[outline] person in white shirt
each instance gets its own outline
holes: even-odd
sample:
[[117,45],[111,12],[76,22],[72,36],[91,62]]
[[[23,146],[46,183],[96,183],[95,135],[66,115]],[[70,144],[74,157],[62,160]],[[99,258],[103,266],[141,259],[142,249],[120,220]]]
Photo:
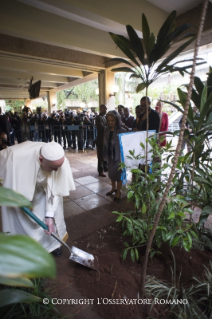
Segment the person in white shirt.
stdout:
[[12,234],[21,234],[30,236],[37,241],[49,252],[54,252],[60,254],[60,243],[50,236],[51,232],[55,232],[61,239],[66,241],[68,236],[64,219],[63,206],[63,196],[68,196],[70,190],[74,190],[75,188],[71,170],[68,160],[64,156],[64,151],[58,143],[53,142],[49,143],[35,142],[29,141],[10,147],[0,152],[0,177],[3,181],[3,186],[12,189],[17,192],[23,194],[26,198],[32,202],[33,209],[33,213],[48,226],[49,232],[45,231],[19,208],[2,206],[2,220],[3,232],[8,232]]

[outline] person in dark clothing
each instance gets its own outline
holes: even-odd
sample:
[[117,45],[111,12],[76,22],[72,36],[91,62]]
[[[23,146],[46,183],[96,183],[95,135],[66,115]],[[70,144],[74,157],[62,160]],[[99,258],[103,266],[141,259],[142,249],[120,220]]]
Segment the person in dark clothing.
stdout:
[[107,108],[106,105],[102,104],[101,106],[100,104],[100,113],[96,118],[97,136],[96,144],[97,146],[97,152],[98,164],[98,168],[99,176],[106,177],[106,175],[104,174],[104,170],[106,173],[107,169],[107,163],[104,159],[103,153],[104,145],[104,131],[107,126],[107,122],[106,117]]
[[61,144],[61,138],[60,129],[59,116],[55,115],[53,115],[52,121],[53,133],[54,137],[54,141],[60,144]]
[[70,113],[66,115],[66,120],[67,130],[66,134],[68,146],[69,149],[71,146],[71,141],[72,139],[71,130],[69,130],[69,128],[72,124],[71,115]]
[[134,120],[134,116],[131,116],[130,113],[129,108],[125,107],[127,108],[124,108],[124,117],[122,118],[122,122],[123,122],[125,126],[123,127],[128,131],[132,131]]
[[5,132],[1,132],[0,135],[0,151],[5,149],[9,146],[10,146],[12,145],[8,142],[7,138],[7,134]]
[[7,141],[10,143],[11,143],[10,134],[10,129],[8,120],[6,116],[4,115],[0,115],[0,133],[2,132],[6,133],[7,137]]
[[124,112],[124,108],[126,108],[122,105],[118,105],[118,113],[120,114],[122,122],[123,122],[123,120],[125,117]]
[[[90,117],[85,113],[85,115],[83,123],[84,128],[86,131],[84,133],[85,138],[86,142],[85,148],[86,147],[88,150],[90,144],[92,148],[93,141],[92,138],[92,121],[90,121]],[[87,131],[87,136],[86,134]]]
[[61,124],[61,128],[63,140],[63,147],[65,151],[66,147],[66,142],[67,134],[66,119],[64,113],[61,115],[61,117],[59,121],[60,126]]
[[45,114],[44,115],[41,121],[42,129],[42,141],[47,143],[51,141],[51,130],[50,132],[51,119],[47,116],[49,115]]
[[135,130],[140,131],[146,131],[147,129],[147,111],[149,114],[149,125],[148,130],[155,130],[157,134],[159,130],[160,121],[160,117],[157,111],[154,110],[150,107],[151,103],[150,98],[145,96],[141,98],[140,103],[142,109],[144,113],[141,114],[139,118],[139,121],[136,123]]
[[107,113],[107,117],[106,115],[108,126],[104,132],[104,157],[108,162],[108,176],[111,180],[112,188],[110,192],[107,192],[106,196],[111,196],[114,192],[115,194],[114,200],[120,200],[121,196],[122,178],[122,170],[119,169],[119,164],[121,161],[120,151],[119,138],[119,133],[124,133],[127,131],[122,128],[122,124],[120,114],[114,110]]

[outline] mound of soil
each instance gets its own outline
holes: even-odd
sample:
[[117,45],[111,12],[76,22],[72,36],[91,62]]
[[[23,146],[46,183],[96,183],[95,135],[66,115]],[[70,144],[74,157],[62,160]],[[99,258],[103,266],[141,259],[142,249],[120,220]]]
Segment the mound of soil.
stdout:
[[[77,246],[82,249],[98,257],[99,263],[99,270],[97,271],[83,267],[75,267],[75,278],[78,289],[85,298],[93,299],[94,309],[105,319],[113,318],[120,319],[144,319],[151,315],[153,318],[166,318],[165,305],[158,305],[153,308],[150,315],[151,301],[147,299],[140,299],[139,293],[143,260],[144,258],[145,247],[141,247],[139,251],[141,256],[138,262],[133,263],[129,255],[124,262],[121,257],[121,253],[125,247],[123,243],[127,239],[122,237],[122,232],[119,225],[114,224],[86,236],[77,241]],[[172,250],[174,254],[176,262],[176,270],[177,276],[181,275],[181,282],[185,287],[191,285],[193,276],[201,277],[204,271],[204,265],[209,266],[210,259],[212,262],[212,253],[194,250],[191,250],[189,254],[185,250],[175,246]],[[166,244],[161,249],[161,255],[158,255],[150,260],[148,265],[147,274],[155,276],[166,281],[171,281],[171,266],[173,269],[173,258],[170,249]]]

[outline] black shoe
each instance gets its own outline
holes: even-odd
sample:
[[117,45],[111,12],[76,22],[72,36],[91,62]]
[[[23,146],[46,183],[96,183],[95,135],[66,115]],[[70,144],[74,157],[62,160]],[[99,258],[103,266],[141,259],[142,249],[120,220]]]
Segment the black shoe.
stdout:
[[62,254],[62,250],[60,246],[59,248],[58,248],[51,252],[54,256],[60,256]]
[[117,189],[116,189],[113,191],[108,192],[107,191],[106,196],[110,196],[111,195],[115,192],[116,194]]
[[99,176],[104,177],[106,177],[106,174],[102,173],[99,173]]

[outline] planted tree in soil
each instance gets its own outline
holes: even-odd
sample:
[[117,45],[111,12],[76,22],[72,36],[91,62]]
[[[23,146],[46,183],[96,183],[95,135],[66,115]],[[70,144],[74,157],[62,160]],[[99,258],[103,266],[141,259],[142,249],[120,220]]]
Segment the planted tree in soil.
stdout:
[[[174,11],[170,14],[158,33],[157,38],[150,32],[149,26],[146,18],[144,14],[142,16],[142,21],[143,41],[141,41],[133,28],[128,25],[127,28],[129,39],[122,36],[111,33],[110,34],[115,43],[127,57],[130,61],[120,58],[112,59],[115,61],[125,63],[128,67],[112,69],[115,72],[127,72],[131,73],[131,77],[142,79],[136,90],[138,92],[146,88],[146,96],[148,96],[148,88],[159,76],[171,72],[178,71],[183,75],[189,67],[192,68],[190,81],[182,122],[178,143],[171,171],[163,196],[159,205],[157,214],[155,216],[155,220],[153,228],[149,238],[146,250],[141,283],[141,293],[144,298],[144,291],[146,272],[149,253],[151,249],[152,244],[161,215],[164,208],[174,175],[180,152],[189,108],[189,104],[191,95],[194,78],[197,54],[204,22],[208,0],[205,0],[196,43],[194,53],[194,58],[191,60],[193,64],[182,67],[178,66],[182,61],[170,64],[168,64],[193,41],[195,37],[192,37],[167,57],[157,66],[155,65],[157,61],[163,57],[175,41],[191,37],[191,34],[187,33],[183,35],[181,34],[191,26],[187,24],[184,24],[176,29],[175,28],[175,23],[176,11]],[[145,176],[147,178],[147,166],[148,144],[146,142],[146,153]],[[147,133],[148,131],[148,111],[147,113]]]

